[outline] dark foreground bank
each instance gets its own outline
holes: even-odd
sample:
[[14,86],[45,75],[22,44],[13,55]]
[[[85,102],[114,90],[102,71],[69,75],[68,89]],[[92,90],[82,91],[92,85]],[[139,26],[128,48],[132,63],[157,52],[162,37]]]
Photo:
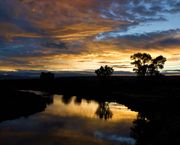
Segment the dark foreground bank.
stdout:
[[[127,106],[132,110],[139,112],[139,114],[137,118],[134,122],[132,129],[131,136],[137,140],[136,145],[145,145],[174,144],[179,141],[180,119],[180,113],[179,109],[180,99],[180,77],[148,77],[144,78],[132,77],[113,77],[105,79],[101,79],[96,77],[69,77],[67,78],[59,78],[52,80],[33,79],[13,80],[0,80],[1,93],[0,98],[1,99],[0,106],[0,122],[3,121],[18,118],[23,116],[26,117],[35,113],[40,112],[44,110],[48,104],[52,103],[53,99],[51,98],[51,94],[59,94],[63,95],[64,101],[68,103],[72,96],[76,96],[76,101],[80,104],[82,99],[91,100],[95,100],[100,103],[109,102],[117,102],[123,104]],[[22,90],[34,90],[42,92],[47,92],[44,94],[40,94],[28,92]]]
[[49,79],[25,79],[17,80],[19,79],[11,80],[0,80],[0,88],[2,89],[25,90],[37,90],[49,92],[66,93],[71,95],[84,94],[105,94],[117,95],[126,96],[134,96],[139,97],[143,96],[150,97],[178,97],[180,94],[180,77],[165,76],[159,77],[136,77],[132,76],[134,77],[111,77],[103,79],[102,78],[94,77],[65,77],[53,79],[47,80]]

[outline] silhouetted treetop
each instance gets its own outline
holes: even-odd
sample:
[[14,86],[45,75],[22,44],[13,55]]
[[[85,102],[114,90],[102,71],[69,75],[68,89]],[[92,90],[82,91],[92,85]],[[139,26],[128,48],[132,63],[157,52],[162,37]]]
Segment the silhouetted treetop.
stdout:
[[96,75],[101,77],[105,77],[110,76],[113,74],[114,70],[113,68],[106,65],[105,66],[101,66],[99,69],[95,70]]
[[161,55],[153,59],[150,54],[144,53],[136,53],[130,57],[132,61],[131,64],[132,64],[136,67],[132,70],[136,72],[138,76],[148,76],[146,75],[155,76],[160,75],[159,69],[163,69],[164,67],[165,61],[166,63],[166,58]]
[[132,61],[133,60],[135,61],[131,63],[137,65],[140,66],[138,65],[143,65],[148,64],[151,60],[152,58],[150,54],[144,53],[137,53],[131,56]]
[[164,67],[165,61],[166,63],[166,58],[161,55],[159,56],[154,59],[153,60],[153,64],[157,66],[159,69],[163,69]]
[[54,78],[54,74],[50,72],[41,72],[40,77],[40,79],[45,80],[53,80]]

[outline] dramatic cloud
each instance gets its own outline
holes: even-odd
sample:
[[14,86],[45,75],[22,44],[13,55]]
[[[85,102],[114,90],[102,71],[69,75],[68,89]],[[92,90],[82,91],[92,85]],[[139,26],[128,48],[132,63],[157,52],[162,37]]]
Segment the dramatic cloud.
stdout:
[[92,70],[97,68],[101,65],[107,64],[112,66],[117,70],[130,71],[131,69],[129,57],[134,53],[140,51],[148,52],[154,55],[159,55],[161,54],[168,58],[166,66],[167,70],[180,68],[180,60],[174,54],[180,54],[180,0],[165,0],[161,1],[155,0],[50,0],[4,0],[0,2],[0,70]]

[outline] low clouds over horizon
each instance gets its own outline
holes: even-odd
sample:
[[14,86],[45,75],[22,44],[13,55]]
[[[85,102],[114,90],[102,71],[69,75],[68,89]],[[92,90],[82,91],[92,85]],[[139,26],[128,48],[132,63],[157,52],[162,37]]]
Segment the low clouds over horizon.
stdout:
[[82,70],[95,69],[102,65],[108,64],[106,62],[117,70],[132,71],[129,56],[136,52],[148,52],[154,55],[164,55],[168,60],[165,67],[168,70],[180,69],[180,60],[173,54],[180,54],[180,0],[166,0],[162,1],[154,0],[72,0],[38,0],[2,0],[0,4],[0,70],[52,70],[56,71],[61,70]]

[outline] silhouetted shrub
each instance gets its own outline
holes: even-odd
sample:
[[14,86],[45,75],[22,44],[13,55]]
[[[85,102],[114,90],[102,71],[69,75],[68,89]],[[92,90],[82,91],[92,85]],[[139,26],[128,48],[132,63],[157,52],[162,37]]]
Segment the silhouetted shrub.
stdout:
[[54,74],[50,72],[41,72],[40,79],[45,80],[53,80],[54,78]]
[[106,66],[103,67],[102,65],[99,69],[95,70],[96,75],[99,77],[107,77],[112,75],[114,71],[114,69],[113,68],[106,65]]

